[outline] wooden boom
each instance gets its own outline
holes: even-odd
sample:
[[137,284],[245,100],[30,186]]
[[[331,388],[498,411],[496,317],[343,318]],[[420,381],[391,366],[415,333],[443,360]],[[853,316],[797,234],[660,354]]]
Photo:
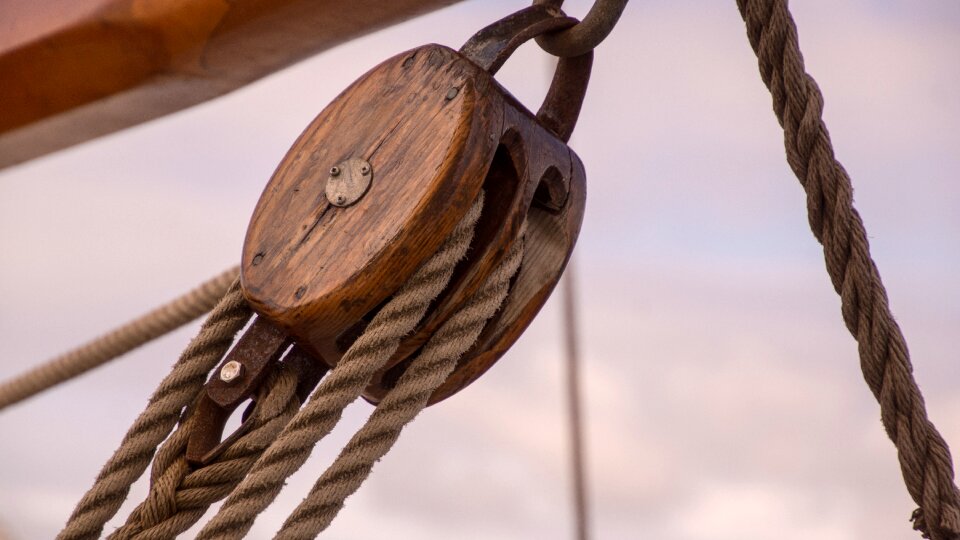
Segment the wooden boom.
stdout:
[[4,0],[0,4],[0,168],[13,165],[192,106],[226,93],[323,50],[366,33],[452,3],[456,0]]

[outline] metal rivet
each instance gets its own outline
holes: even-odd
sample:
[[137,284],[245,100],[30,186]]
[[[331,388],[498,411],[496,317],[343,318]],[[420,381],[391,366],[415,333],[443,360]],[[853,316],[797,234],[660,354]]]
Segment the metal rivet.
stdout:
[[331,173],[328,177],[324,189],[326,197],[330,204],[337,207],[344,208],[352,205],[362,198],[370,187],[374,174],[373,165],[361,158],[354,157],[339,163],[331,169]]
[[453,87],[447,92],[446,96],[445,96],[447,100],[451,100],[455,98],[458,95],[459,89],[455,87]]
[[262,262],[264,255],[263,253],[257,253],[254,257],[251,264],[255,266],[258,265]]
[[244,366],[236,360],[232,360],[223,365],[219,374],[220,380],[226,383],[231,383],[239,379],[243,375]]
[[306,287],[304,286],[300,286],[295,292],[295,296],[298,300],[299,299],[303,297],[306,291]]

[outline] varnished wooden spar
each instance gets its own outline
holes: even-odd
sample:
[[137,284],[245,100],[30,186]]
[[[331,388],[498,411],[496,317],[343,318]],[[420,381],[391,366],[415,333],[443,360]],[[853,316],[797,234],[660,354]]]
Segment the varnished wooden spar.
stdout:
[[376,29],[457,1],[449,0],[0,0],[0,169],[189,107],[226,93],[320,51]]

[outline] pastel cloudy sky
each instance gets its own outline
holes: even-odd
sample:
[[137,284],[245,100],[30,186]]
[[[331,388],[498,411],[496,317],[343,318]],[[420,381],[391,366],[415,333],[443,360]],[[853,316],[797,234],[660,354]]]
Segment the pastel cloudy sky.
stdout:
[[[879,422],[878,408],[860,375],[855,343],[847,333],[817,245],[807,227],[803,192],[785,164],[780,134],[734,2],[636,0],[613,35],[598,50],[591,88],[572,144],[587,166],[589,203],[576,258],[581,309],[592,526],[597,539],[699,540],[913,538],[907,519],[914,507],[902,485],[896,455]],[[0,359],[0,376],[9,376],[160,303],[237,261],[249,214],[273,169],[302,127],[347,84],[385,57],[429,41],[457,46],[481,26],[525,5],[522,1],[468,1],[346,44],[218,100],[0,173]],[[931,416],[948,440],[960,446],[960,332],[960,134],[960,4],[953,0],[797,0],[793,5],[808,66],[826,95],[826,117],[838,155],[854,179],[856,196],[898,319],[906,334]],[[328,538],[564,538],[572,534],[558,306],[553,300],[511,352],[481,381],[418,418],[338,518]],[[28,539],[52,537],[193,332],[194,324],[87,376],[0,415],[0,537]],[[371,409],[359,403],[256,525],[251,537],[268,537]],[[534,106],[544,93],[549,70],[545,56],[533,45],[522,49],[498,76],[521,100]],[[589,3],[570,0],[567,11],[582,16]],[[138,483],[123,514],[146,493]]]

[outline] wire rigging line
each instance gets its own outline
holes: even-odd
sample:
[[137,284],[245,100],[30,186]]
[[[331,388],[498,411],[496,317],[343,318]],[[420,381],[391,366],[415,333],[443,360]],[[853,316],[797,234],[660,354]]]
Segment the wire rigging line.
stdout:
[[572,259],[568,263],[562,281],[564,350],[566,373],[566,387],[568,411],[570,446],[570,459],[575,517],[576,540],[589,540],[589,515],[583,428],[580,361],[580,347],[577,320],[578,308],[576,293],[576,273]]

